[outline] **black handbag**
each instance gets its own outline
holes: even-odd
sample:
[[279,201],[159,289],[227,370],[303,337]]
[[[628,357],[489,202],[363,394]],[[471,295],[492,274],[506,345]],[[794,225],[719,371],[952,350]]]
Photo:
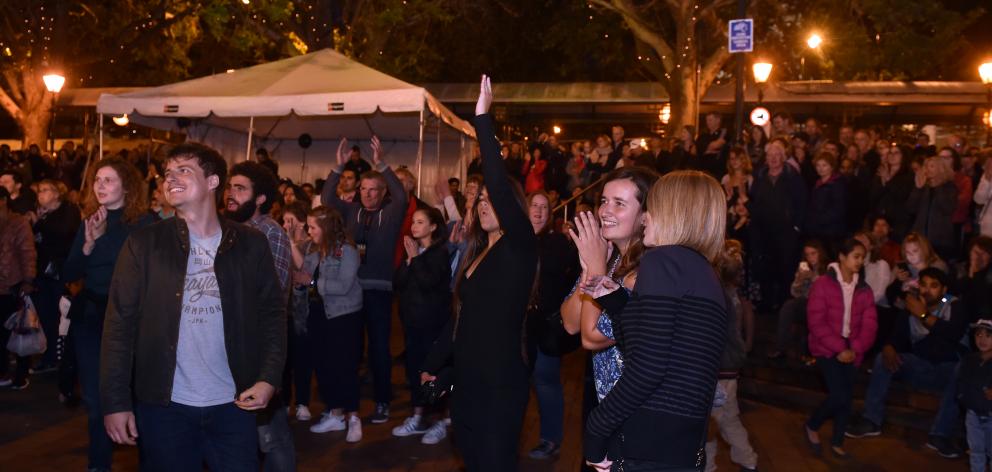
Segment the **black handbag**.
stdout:
[[436,379],[423,383],[420,387],[423,398],[428,405],[435,405],[447,394],[453,390],[452,375],[452,367],[446,366],[435,375]]
[[554,312],[542,315],[535,313],[530,313],[535,321],[537,347],[544,355],[555,357],[559,357],[572,352],[581,347],[581,338],[579,333],[574,334],[569,334],[564,328],[560,309]]

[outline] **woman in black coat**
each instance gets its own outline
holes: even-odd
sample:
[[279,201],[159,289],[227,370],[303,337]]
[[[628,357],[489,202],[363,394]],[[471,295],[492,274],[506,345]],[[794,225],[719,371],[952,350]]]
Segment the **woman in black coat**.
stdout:
[[900,240],[909,232],[912,223],[910,207],[905,204],[914,187],[914,176],[908,164],[910,149],[905,146],[893,146],[888,151],[878,170],[878,175],[873,177],[869,195],[872,214],[886,217],[892,228],[893,239]]
[[835,252],[845,234],[847,221],[847,183],[836,171],[836,159],[831,153],[820,153],[812,162],[818,177],[809,196],[804,229],[807,238],[814,238],[822,241],[832,255]]
[[411,236],[405,236],[403,241],[406,257],[394,274],[394,289],[399,299],[399,313],[404,328],[406,356],[406,372],[412,396],[413,415],[392,431],[395,436],[406,436],[427,433],[428,425],[423,415],[427,405],[421,390],[420,374],[422,366],[434,343],[451,317],[450,304],[450,266],[445,234],[446,226],[442,214],[436,208],[426,207],[415,211],[412,217]]
[[460,267],[455,294],[456,315],[439,338],[424,368],[422,382],[437,380],[437,375],[446,364],[450,364],[455,388],[451,404],[452,421],[458,447],[469,471],[511,471],[517,469],[519,437],[528,398],[530,373],[524,353],[523,338],[525,316],[532,292],[538,259],[536,237],[524,209],[523,192],[511,180],[502,161],[493,121],[487,110],[493,101],[489,77],[483,76],[482,87],[473,122],[480,144],[485,187],[473,209],[475,217],[468,235],[468,245]]
[[905,206],[916,212],[912,229],[929,239],[936,252],[945,260],[954,260],[955,235],[952,215],[957,205],[958,190],[953,181],[954,172],[949,161],[943,158],[935,156],[927,159],[915,179],[915,187],[910,194]]

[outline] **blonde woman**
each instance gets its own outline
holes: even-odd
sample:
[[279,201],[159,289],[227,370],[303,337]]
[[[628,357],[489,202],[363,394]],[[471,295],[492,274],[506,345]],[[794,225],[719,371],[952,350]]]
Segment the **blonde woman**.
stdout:
[[957,205],[958,190],[953,181],[954,172],[948,160],[935,156],[926,159],[920,170],[916,173],[914,190],[912,191],[906,204],[907,208],[914,209],[916,216],[912,229],[927,238],[938,253],[946,260],[953,255],[955,243],[952,215]]
[[621,464],[625,471],[674,469],[699,470],[705,461],[706,425],[713,402],[720,362],[726,339],[727,301],[712,261],[723,250],[726,221],[726,199],[722,186],[709,175],[696,171],[677,171],[662,177],[651,189],[645,221],[645,244],[653,248],[642,257],[637,281],[631,295],[608,277],[592,278],[583,287],[607,311],[620,314],[617,341],[623,351],[638,353],[625,360],[622,374],[610,393],[589,416],[584,442],[584,456],[588,463],[603,472]]

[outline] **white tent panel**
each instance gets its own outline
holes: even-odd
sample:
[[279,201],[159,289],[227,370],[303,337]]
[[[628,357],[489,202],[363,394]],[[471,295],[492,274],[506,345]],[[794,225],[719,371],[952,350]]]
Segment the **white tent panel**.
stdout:
[[[371,157],[366,143],[374,133],[383,141],[389,164],[406,165],[422,177],[421,189],[430,189],[437,177],[457,175],[464,166],[459,160],[468,154],[461,149],[464,136],[474,137],[474,128],[445,107],[425,90],[365,66],[330,49],[225,73],[123,94],[102,94],[97,104],[98,114],[129,114],[132,122],[158,129],[185,132],[188,139],[216,147],[232,163],[243,160],[248,144],[250,122],[254,123],[251,148],[266,147],[280,163],[280,175],[297,180],[310,181],[326,175],[334,161],[339,140],[343,137],[365,144],[364,156]],[[422,169],[417,162],[422,115],[425,119]],[[305,152],[296,143],[302,134],[309,134],[314,142]],[[439,132],[441,152],[437,152]]]

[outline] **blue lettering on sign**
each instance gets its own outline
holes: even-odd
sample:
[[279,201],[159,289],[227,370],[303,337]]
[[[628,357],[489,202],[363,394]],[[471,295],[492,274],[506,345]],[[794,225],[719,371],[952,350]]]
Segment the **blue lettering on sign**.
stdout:
[[729,21],[728,42],[728,48],[731,53],[749,52],[753,51],[753,19],[737,19]]

